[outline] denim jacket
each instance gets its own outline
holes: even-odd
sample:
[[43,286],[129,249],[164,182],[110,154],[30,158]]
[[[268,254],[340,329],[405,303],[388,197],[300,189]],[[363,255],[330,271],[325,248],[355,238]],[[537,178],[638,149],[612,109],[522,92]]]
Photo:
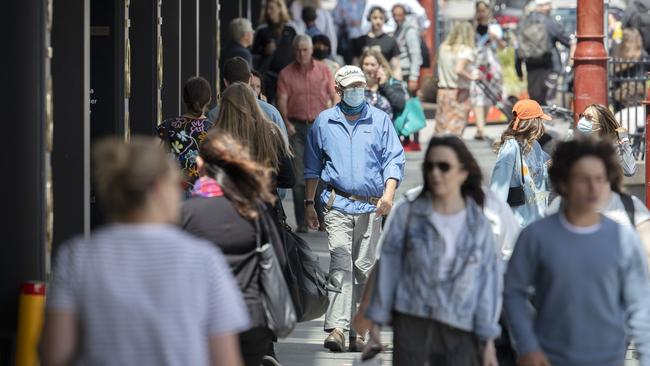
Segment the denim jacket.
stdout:
[[444,240],[433,223],[431,199],[428,194],[416,195],[411,192],[393,208],[380,243],[380,258],[376,273],[377,277],[366,316],[374,322],[382,325],[391,322],[392,311],[435,320],[460,329],[474,333],[483,340],[496,338],[500,333],[498,322],[501,306],[503,279],[493,234],[490,225],[479,206],[471,199],[466,199],[466,228],[456,244],[457,254],[448,279],[441,279],[437,269],[444,252]]
[[[524,205],[511,208],[522,228],[533,222],[542,218],[547,207],[550,188],[548,169],[550,157],[535,140],[527,153],[523,153],[524,189],[526,201]],[[507,202],[509,188],[521,186],[522,176],[522,161],[520,155],[520,146],[515,139],[508,139],[500,148],[491,176],[490,187],[500,200]]]

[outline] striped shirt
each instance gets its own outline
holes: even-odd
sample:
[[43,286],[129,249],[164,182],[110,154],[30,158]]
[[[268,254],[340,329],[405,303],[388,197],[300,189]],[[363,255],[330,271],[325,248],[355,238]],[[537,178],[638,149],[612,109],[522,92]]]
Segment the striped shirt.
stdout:
[[48,292],[47,309],[73,312],[79,321],[81,338],[78,364],[101,365],[208,365],[210,360],[208,340],[210,336],[245,330],[250,325],[247,311],[240,292],[220,251],[208,242],[190,236],[174,226],[158,224],[116,224],[98,230],[88,239],[75,239],[60,248]]

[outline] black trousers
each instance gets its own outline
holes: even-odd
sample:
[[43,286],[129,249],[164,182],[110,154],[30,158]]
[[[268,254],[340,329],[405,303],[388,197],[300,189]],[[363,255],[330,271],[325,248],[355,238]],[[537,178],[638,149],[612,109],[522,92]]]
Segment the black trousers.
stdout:
[[268,352],[272,344],[273,334],[267,327],[256,327],[239,334],[240,349],[245,366],[260,366],[263,358]]
[[532,68],[527,71],[527,78],[529,98],[535,100],[542,106],[547,105],[548,101],[553,98],[553,94],[555,93],[556,83],[555,73],[551,69],[543,68]]
[[478,338],[472,333],[455,328],[434,320],[417,317],[394,312],[393,317],[394,346],[393,357],[393,364],[401,366],[481,366],[481,357]]

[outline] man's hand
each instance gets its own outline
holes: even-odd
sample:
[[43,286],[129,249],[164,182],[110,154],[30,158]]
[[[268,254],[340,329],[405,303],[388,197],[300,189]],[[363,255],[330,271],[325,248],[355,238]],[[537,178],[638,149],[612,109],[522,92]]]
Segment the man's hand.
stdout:
[[483,350],[483,366],[498,366],[498,362],[496,354],[496,351],[493,340],[488,340],[490,341],[487,341]]
[[353,318],[352,325],[354,329],[357,333],[362,335],[369,331],[373,327],[373,323],[370,319],[366,318],[364,314],[366,309],[360,306],[355,314]]
[[379,216],[384,216],[388,215],[393,205],[393,195],[391,194],[387,194],[385,193],[380,199],[377,204],[376,215]]
[[285,125],[286,125],[287,133],[289,137],[293,136],[296,132],[296,130],[292,122],[286,122]]
[[318,216],[315,209],[314,205],[310,205],[306,207],[305,208],[305,215],[308,226],[313,230],[318,230],[319,228],[319,223]]
[[519,358],[518,362],[518,366],[552,366],[548,360],[545,355],[542,351],[533,351],[535,352],[530,352],[526,354]]
[[418,81],[416,80],[409,80],[408,83],[408,88],[409,92],[413,93],[417,92],[418,88]]

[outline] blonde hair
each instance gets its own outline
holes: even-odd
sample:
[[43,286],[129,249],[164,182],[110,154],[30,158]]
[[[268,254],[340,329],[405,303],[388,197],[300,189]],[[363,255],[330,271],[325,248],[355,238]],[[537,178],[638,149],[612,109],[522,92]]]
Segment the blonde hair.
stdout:
[[363,63],[366,57],[374,57],[377,61],[380,66],[384,68],[384,72],[389,79],[393,77],[392,68],[381,52],[379,50],[372,48],[366,48],[361,55],[359,62],[362,69]]
[[286,3],[282,0],[267,0],[263,10],[260,15],[260,23],[265,23],[269,26],[273,25],[268,17],[268,10],[267,12],[268,7],[271,3],[275,4],[280,10],[280,17],[279,24],[275,25],[281,28],[288,23],[291,19]]
[[227,132],[241,144],[248,148],[252,159],[261,165],[269,167],[277,171],[280,159],[284,156],[290,156],[290,150],[279,128],[272,122],[267,119],[258,104],[253,91],[248,85],[241,82],[235,82],[226,88],[221,97],[221,103],[218,117],[213,127]]
[[171,160],[167,151],[157,138],[137,136],[126,142],[122,138],[112,137],[105,138],[96,143],[92,152],[93,174],[97,195],[106,214],[112,219],[124,218],[146,203],[147,195],[157,182],[172,173],[179,170],[178,164]]
[[510,139],[515,139],[522,143],[523,152],[526,153],[532,149],[533,142],[543,135],[545,130],[542,118],[530,118],[532,119],[519,120],[517,124],[517,129],[515,130],[514,126],[516,120],[513,119],[509,124],[507,129],[503,132],[499,141],[495,143],[494,148],[497,152],[506,141]]
[[455,24],[450,32],[444,41],[442,45],[450,48],[453,50],[457,50],[461,46],[465,46],[474,49],[475,47],[475,31],[473,26],[470,22],[466,21],[462,21]]

